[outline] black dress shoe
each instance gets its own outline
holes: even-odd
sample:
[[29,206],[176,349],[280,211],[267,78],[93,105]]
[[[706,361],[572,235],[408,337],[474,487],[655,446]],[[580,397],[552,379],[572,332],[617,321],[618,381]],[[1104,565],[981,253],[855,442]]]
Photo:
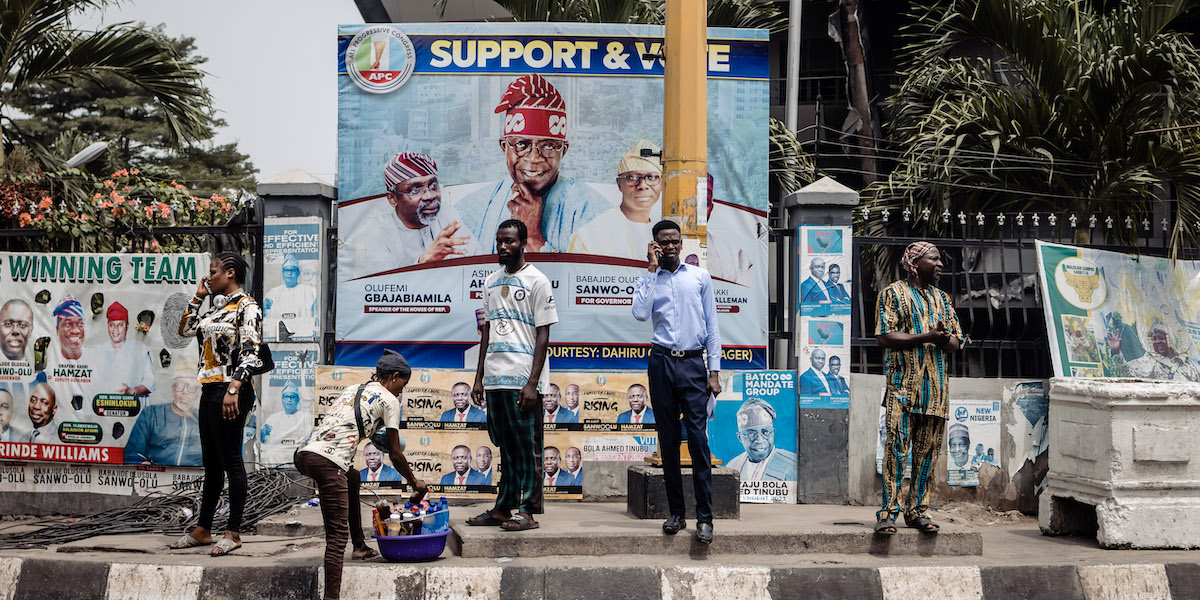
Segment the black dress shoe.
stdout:
[[712,523],[702,522],[697,524],[696,535],[697,540],[702,543],[707,544],[711,543],[713,538],[713,527]]
[[664,533],[671,535],[673,535],[686,528],[686,522],[682,516],[671,515],[664,523],[662,527]]

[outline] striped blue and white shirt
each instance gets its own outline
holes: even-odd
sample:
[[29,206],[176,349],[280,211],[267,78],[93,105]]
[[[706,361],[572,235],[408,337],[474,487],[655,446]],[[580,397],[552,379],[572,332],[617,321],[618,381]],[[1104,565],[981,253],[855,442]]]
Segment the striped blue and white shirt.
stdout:
[[[489,275],[485,281],[484,306],[489,327],[489,342],[486,352],[483,382],[485,389],[521,389],[529,380],[533,364],[537,327],[552,325],[558,321],[551,285],[546,276],[530,263],[526,263],[517,273],[508,273],[504,267]],[[538,383],[538,392],[544,392],[549,386],[549,362],[543,366]]]

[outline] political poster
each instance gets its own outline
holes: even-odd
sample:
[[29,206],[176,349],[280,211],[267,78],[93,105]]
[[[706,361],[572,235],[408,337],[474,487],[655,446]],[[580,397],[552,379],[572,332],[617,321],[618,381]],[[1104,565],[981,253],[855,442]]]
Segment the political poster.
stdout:
[[734,374],[728,388],[724,387],[716,402],[714,418],[707,423],[711,454],[723,461],[725,466],[739,471],[741,479],[740,501],[750,503],[795,503],[797,491],[797,441],[798,433],[796,385],[796,373],[791,371],[750,371]]
[[0,409],[0,445],[0,460],[122,464],[199,465],[197,355],[194,339],[180,337],[176,331],[185,307],[197,288],[199,276],[208,272],[209,258],[203,254],[40,254],[0,253],[0,350]]
[[290,343],[320,341],[322,332],[321,324],[323,287],[326,277],[322,270],[324,227],[321,217],[266,217],[263,235],[264,288],[265,292],[261,305],[263,315],[262,326],[264,341]]
[[[484,279],[499,267],[493,251],[497,225],[514,216],[527,224],[527,260],[548,277],[554,290],[559,320],[551,329],[550,370],[561,371],[645,369],[651,334],[649,325],[632,319],[631,306],[637,282],[643,278],[652,225],[661,217],[666,176],[658,159],[662,148],[663,62],[648,56],[661,51],[664,32],[661,26],[567,23],[343,24],[338,35],[339,140],[336,364],[370,366],[384,346],[397,349],[422,368],[474,368],[480,338],[476,310],[481,307]],[[700,212],[708,224],[707,263],[713,276],[722,334],[724,369],[763,368],[767,338],[767,186],[769,91],[768,31],[712,28],[708,30],[708,206]]]
[[796,279],[799,283],[796,312],[801,315],[810,316],[850,315],[852,275],[851,228],[847,226],[815,226],[805,225],[797,229],[798,272]]
[[[877,432],[876,463],[876,470],[877,474],[882,475],[887,435],[886,426],[886,408],[880,405],[879,412],[879,424]],[[903,478],[907,479],[911,478],[912,462],[911,447],[905,458],[905,464]]]
[[1048,337],[1055,376],[1067,377],[1127,377],[1156,380],[1200,381],[1200,263],[1090,249],[1038,241],[1036,248]]
[[584,459],[588,461],[642,462],[657,451],[657,433],[649,432],[644,434],[634,435],[604,435],[594,434],[586,437],[582,448]]
[[185,489],[198,490],[203,480],[203,470],[196,468],[144,465],[75,464],[43,462],[3,461],[0,465],[0,492],[49,493],[71,492],[123,496],[143,497],[153,493],[169,493]]
[[999,468],[1001,464],[1001,426],[999,401],[951,399],[950,416],[946,426],[947,454],[947,484],[952,487],[966,487],[979,485],[978,470],[983,463],[988,463]]
[[1044,381],[1018,382],[1011,387],[1006,387],[1004,402],[1013,406],[1014,420],[1008,428],[1016,444],[1015,460],[1008,461],[1008,469],[1010,477],[1015,475],[1028,462],[1036,461],[1039,456],[1048,449],[1048,423],[1049,401]]
[[260,378],[259,401],[257,405],[256,433],[259,446],[259,462],[266,466],[292,466],[294,451],[310,436],[315,424],[315,374],[319,356],[319,346],[315,344],[274,344],[270,346],[275,368]]
[[848,376],[850,363],[849,337],[849,317],[813,317],[801,316],[799,320],[799,334],[803,339],[800,355],[800,372],[797,391],[801,407],[817,409],[848,409],[850,393]]

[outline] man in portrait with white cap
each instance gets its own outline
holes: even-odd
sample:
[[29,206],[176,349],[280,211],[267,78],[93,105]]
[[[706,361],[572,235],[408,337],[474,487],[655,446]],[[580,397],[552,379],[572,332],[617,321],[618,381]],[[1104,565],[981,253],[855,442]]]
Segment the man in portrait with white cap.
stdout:
[[[618,166],[616,181],[622,196],[621,204],[603,213],[576,231],[572,238],[568,252],[640,259],[644,256],[641,244],[651,236],[652,223],[659,218],[653,210],[658,203],[663,189],[662,171],[658,158],[661,150],[648,140],[640,140],[633,145],[622,158]],[[642,150],[648,150],[654,154],[642,157]]]
[[[503,136],[498,142],[504,153],[508,174],[502,181],[487,184],[461,200],[460,209],[464,223],[479,240],[490,240],[501,223],[510,218],[524,222],[528,233],[527,252],[554,252],[568,250],[571,235],[610,207],[609,203],[589,186],[559,173],[560,164],[569,147],[567,139],[568,119],[565,102],[558,90],[539,74],[520,76],[509,85],[494,112],[504,114]],[[494,243],[484,243],[486,252],[494,252]]]
[[299,385],[293,380],[287,380],[283,387],[280,398],[283,410],[275,412],[266,418],[260,430],[260,440],[263,445],[264,462],[271,464],[281,463],[289,460],[297,445],[307,438],[314,427],[314,420],[309,412],[298,410],[300,402]]
[[129,464],[144,464],[198,466],[202,465],[202,458],[197,411],[201,386],[196,377],[197,367],[196,362],[182,361],[175,364],[172,386],[172,402],[168,404],[156,404],[143,408],[139,414],[124,448],[124,463]]
[[796,481],[797,473],[797,459],[795,453],[776,447],[774,421],[776,414],[776,409],[764,400],[752,397],[744,402],[737,412],[736,417],[738,429],[737,436],[745,451],[729,461],[728,468],[740,470],[742,481]]
[[[309,337],[314,334],[318,301],[316,287],[300,283],[300,261],[294,253],[287,253],[280,268],[283,284],[272,288],[267,292],[262,306],[264,320],[280,320],[288,335],[281,331],[276,339],[287,342],[290,337]],[[274,323],[265,324],[264,331],[273,331]]]
[[379,209],[358,228],[348,246],[355,249],[355,272],[347,274],[346,278],[366,276],[402,267],[439,261],[484,253],[474,233],[465,226],[454,208],[444,206],[436,162],[429,155],[413,152],[401,152],[391,156],[384,168],[384,180],[388,205]]

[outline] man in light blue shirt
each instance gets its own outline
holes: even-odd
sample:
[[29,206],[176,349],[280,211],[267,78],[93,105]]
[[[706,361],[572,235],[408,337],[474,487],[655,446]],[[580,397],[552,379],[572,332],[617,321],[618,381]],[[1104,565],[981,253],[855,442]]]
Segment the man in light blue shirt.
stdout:
[[[693,480],[696,500],[697,538],[701,543],[712,543],[711,465],[706,426],[708,397],[721,392],[718,375],[720,368],[721,348],[714,291],[710,274],[705,269],[681,263],[682,237],[678,224],[666,219],[655,225],[647,254],[649,274],[638,281],[631,311],[638,321],[652,320],[653,335],[648,367],[648,379],[662,459],[670,516],[663,526],[664,532],[672,535],[686,527],[680,462],[681,412],[693,463]],[[704,357],[705,350],[707,354],[707,373]]]

